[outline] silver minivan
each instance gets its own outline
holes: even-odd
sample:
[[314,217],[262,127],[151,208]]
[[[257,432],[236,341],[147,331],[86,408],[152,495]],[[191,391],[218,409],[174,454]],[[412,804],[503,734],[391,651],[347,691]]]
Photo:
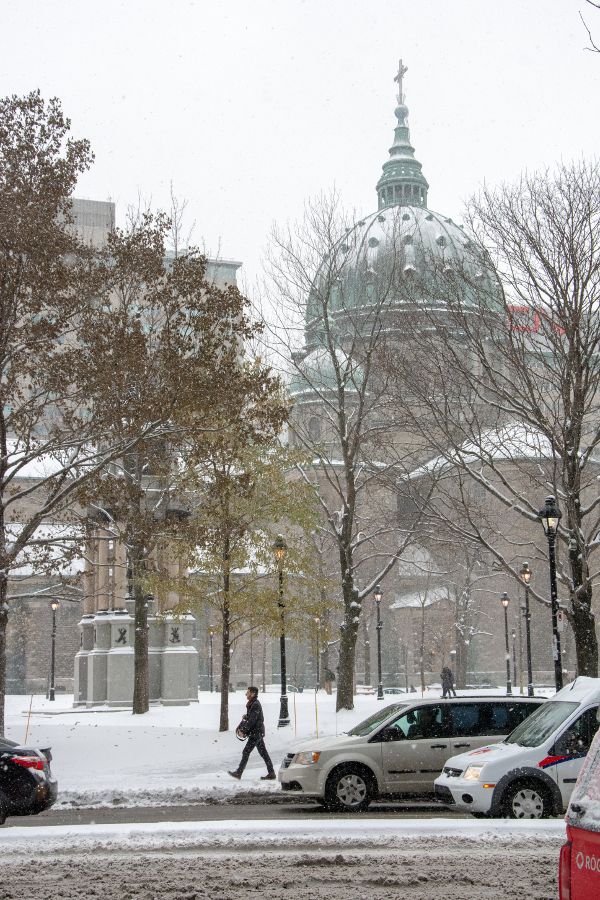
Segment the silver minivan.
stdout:
[[434,795],[434,781],[449,757],[502,739],[542,703],[543,699],[517,696],[487,696],[440,699],[404,700],[384,707],[342,736],[307,740],[287,754],[277,775],[283,789],[315,799],[330,809],[353,811],[365,810],[373,798]]

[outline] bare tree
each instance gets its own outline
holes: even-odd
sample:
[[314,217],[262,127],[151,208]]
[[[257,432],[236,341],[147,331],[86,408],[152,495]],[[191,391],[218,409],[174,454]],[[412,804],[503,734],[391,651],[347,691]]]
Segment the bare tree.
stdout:
[[[582,22],[587,33],[589,42],[589,46],[584,48],[593,52],[600,53],[600,46],[597,45],[593,37],[592,32],[586,20],[581,12],[579,14]],[[597,10],[600,10],[600,3],[596,2],[596,0],[586,0],[586,3]]]
[[[596,163],[580,162],[540,174],[524,175],[517,184],[485,190],[468,207],[468,223],[477,240],[466,239],[463,263],[431,257],[425,278],[403,288],[413,301],[413,315],[401,353],[388,352],[388,372],[394,377],[397,406],[426,463],[414,469],[410,479],[413,485],[435,474],[439,481],[428,505],[430,514],[464,542],[479,541],[504,569],[518,579],[518,561],[526,545],[534,556],[545,557],[546,549],[538,513],[546,494],[556,494],[563,513],[558,532],[559,579],[569,598],[567,614],[575,635],[578,673],[596,676],[599,661],[591,594],[599,576],[600,502],[597,489],[600,459],[600,171]],[[532,592],[540,602],[549,603],[539,587]]]
[[[364,221],[351,226],[335,194],[307,204],[303,223],[274,230],[268,265],[268,296],[277,319],[271,333],[271,352],[276,352],[288,376],[294,405],[290,426],[290,440],[311,454],[312,465],[298,467],[302,477],[313,486],[322,512],[321,530],[328,542],[333,564],[337,567],[344,619],[341,636],[337,708],[353,708],[353,677],[357,637],[363,601],[394,567],[413,538],[414,530],[402,527],[397,518],[392,469],[383,449],[392,428],[385,373],[378,369],[377,355],[394,300],[396,262],[394,254],[380,253],[375,264],[373,247],[363,235]],[[388,227],[395,228],[394,212],[388,211]]]

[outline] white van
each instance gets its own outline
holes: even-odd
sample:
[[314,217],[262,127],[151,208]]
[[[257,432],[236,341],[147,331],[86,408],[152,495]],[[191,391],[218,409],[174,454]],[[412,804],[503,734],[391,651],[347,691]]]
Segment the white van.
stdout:
[[436,798],[477,816],[502,816],[512,818],[539,818],[561,814],[566,808],[583,762],[598,727],[598,711],[600,703],[600,678],[579,677],[556,694],[514,729],[504,741],[448,758],[442,773],[435,781]]
[[459,749],[480,747],[507,734],[543,703],[541,698],[488,696],[445,699],[407,699],[382,708],[343,735],[309,740],[299,745],[286,755],[278,775],[282,789],[315,799],[329,808],[352,812],[366,809],[373,798],[380,797],[400,797],[408,795],[433,795],[433,780],[441,770],[446,759]]

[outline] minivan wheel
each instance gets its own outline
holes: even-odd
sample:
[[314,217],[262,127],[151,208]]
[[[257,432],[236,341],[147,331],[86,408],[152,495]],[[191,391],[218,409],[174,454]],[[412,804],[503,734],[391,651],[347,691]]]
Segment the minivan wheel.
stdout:
[[339,767],[328,777],[325,794],[325,804],[329,810],[338,810],[350,812],[359,812],[367,809],[372,798],[373,794],[371,778],[365,769],[358,765],[347,764]]
[[508,818],[519,819],[537,819],[546,818],[552,814],[552,804],[549,796],[545,789],[532,779],[531,781],[518,782],[508,787],[503,799],[503,815]]

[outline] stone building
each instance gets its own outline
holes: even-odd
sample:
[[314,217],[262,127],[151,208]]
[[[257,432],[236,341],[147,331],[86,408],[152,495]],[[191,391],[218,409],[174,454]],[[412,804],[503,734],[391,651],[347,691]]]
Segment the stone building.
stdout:
[[[334,366],[352,356],[354,364],[344,391],[344,403],[350,408],[366,362],[365,346],[371,354],[369,364],[375,367],[372,343],[367,347],[374,324],[386,332],[388,348],[404,328],[429,327],[436,298],[417,292],[430,283],[432,271],[466,273],[469,289],[462,300],[467,306],[482,297],[498,298],[500,290],[496,274],[476,250],[474,242],[460,225],[429,207],[429,186],[410,140],[408,113],[402,86],[406,69],[400,62],[394,140],[376,187],[377,209],[351,226],[335,247],[328,248],[307,299],[303,346],[294,353],[295,372],[289,389],[294,401],[291,441],[301,433],[326,448],[329,460],[335,459],[336,438],[330,427],[331,398],[336,388]],[[492,565],[492,558],[462,559],[468,550],[439,544],[412,547],[420,562],[406,558],[387,575],[382,586],[386,600],[382,603],[384,680],[388,683],[417,683],[422,653],[426,656],[427,682],[438,681],[441,668],[460,659],[465,681],[501,683],[505,676],[504,622],[500,594],[510,592],[509,627],[522,636],[524,626],[518,587]],[[486,496],[478,496],[496,522],[499,545],[510,561],[530,559],[538,584],[549,577],[541,525],[529,525]],[[409,493],[386,482],[377,487],[375,476],[371,496],[358,511],[358,517],[389,516],[392,509],[398,520],[407,523],[414,513]],[[552,639],[549,610],[536,603],[532,606],[533,662],[537,681],[552,683]],[[408,477],[417,492],[434,471],[425,467],[435,453],[414,457],[412,474],[408,465],[413,448],[411,435],[399,428],[388,443],[404,461],[401,477]],[[533,436],[505,456],[507,473],[510,467],[526,480],[528,467],[548,462],[547,450]],[[361,681],[367,655],[373,681],[374,631],[371,621],[370,638],[358,636],[356,678]],[[393,463],[383,444],[363,464],[389,471]],[[565,632],[563,667],[574,672],[572,635]],[[330,491],[327,478],[315,463],[314,473],[324,497]],[[326,296],[329,333],[325,330],[323,314],[316,297]],[[462,598],[471,591],[474,599],[469,610],[457,611]],[[337,344],[337,361],[327,343],[334,328]],[[371,603],[363,603],[363,615],[372,619]],[[425,635],[422,640],[420,622],[424,623]],[[498,434],[499,445],[506,438]]]

